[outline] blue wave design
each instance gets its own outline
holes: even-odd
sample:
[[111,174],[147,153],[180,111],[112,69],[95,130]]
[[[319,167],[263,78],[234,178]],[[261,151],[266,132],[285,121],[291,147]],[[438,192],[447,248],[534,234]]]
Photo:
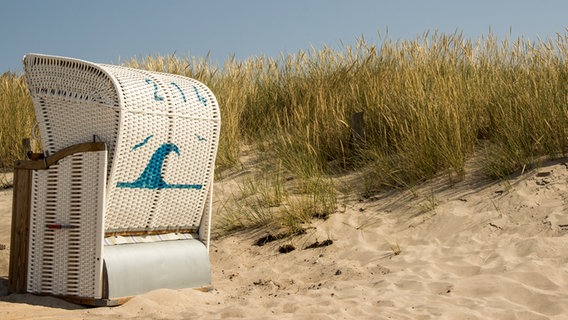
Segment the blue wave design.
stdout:
[[165,158],[171,153],[174,152],[179,156],[180,155],[178,147],[174,144],[168,143],[161,145],[152,156],[148,164],[143,172],[137,180],[133,182],[118,182],[116,187],[123,188],[137,188],[157,190],[162,189],[195,189],[199,190],[203,188],[201,184],[169,184],[164,181],[162,175],[162,170]]
[[149,136],[143,140],[144,141],[136,145],[131,149],[132,151],[143,146],[148,143],[148,141],[154,136],[152,135]]

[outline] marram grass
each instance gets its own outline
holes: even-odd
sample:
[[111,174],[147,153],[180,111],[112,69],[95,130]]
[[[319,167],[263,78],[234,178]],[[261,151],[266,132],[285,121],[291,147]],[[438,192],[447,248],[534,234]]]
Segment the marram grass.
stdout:
[[[146,56],[125,61],[127,66],[180,74],[198,79],[210,87],[218,98],[222,115],[221,139],[217,162],[218,170],[240,166],[240,151],[243,145],[253,146],[262,154],[301,181],[312,181],[348,170],[365,172],[364,191],[373,192],[386,188],[408,187],[442,173],[457,180],[465,175],[465,162],[475,154],[479,158],[481,168],[489,177],[502,178],[513,172],[526,169],[541,159],[565,156],[568,148],[568,37],[566,33],[544,40],[509,39],[499,40],[491,34],[475,40],[463,38],[461,34],[426,33],[416,39],[395,41],[386,37],[375,45],[360,39],[353,47],[312,49],[278,57],[255,57],[240,61],[231,56],[220,67],[202,59],[186,56]],[[22,77],[11,74],[3,74],[0,107],[1,117],[0,165],[9,166],[14,158],[21,157],[20,140],[31,132],[33,117]],[[364,143],[354,143],[351,132],[351,114],[364,111],[365,139]],[[241,209],[250,212],[251,226],[271,221],[272,211]],[[288,206],[288,212],[298,211],[294,206]],[[320,191],[310,199],[322,198]],[[264,202],[255,200],[256,209]]]
[[11,169],[15,160],[25,158],[22,142],[23,137],[30,137],[32,129],[35,123],[35,117],[31,100],[23,77],[13,73],[7,72],[0,75],[0,189],[2,189],[8,182],[3,172]]

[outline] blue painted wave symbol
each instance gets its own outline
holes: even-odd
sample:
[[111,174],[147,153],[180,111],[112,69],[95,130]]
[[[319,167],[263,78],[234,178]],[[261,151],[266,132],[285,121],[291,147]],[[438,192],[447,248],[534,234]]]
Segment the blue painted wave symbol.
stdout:
[[200,190],[203,186],[200,184],[170,184],[164,181],[162,175],[162,170],[165,158],[171,153],[174,152],[179,156],[180,155],[178,147],[174,144],[169,143],[161,145],[154,153],[144,171],[136,181],[132,182],[118,182],[116,187],[123,188],[137,188],[157,190],[162,189],[195,189]]

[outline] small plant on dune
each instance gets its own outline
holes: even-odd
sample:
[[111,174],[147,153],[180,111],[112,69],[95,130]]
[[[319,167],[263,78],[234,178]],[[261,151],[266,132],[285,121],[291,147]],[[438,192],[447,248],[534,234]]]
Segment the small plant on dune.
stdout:
[[262,163],[263,169],[250,176],[245,176],[237,180],[237,192],[224,201],[219,216],[219,224],[223,233],[239,230],[256,228],[269,227],[279,228],[282,208],[281,207],[288,197],[281,171],[279,165],[271,166],[270,164]]
[[390,241],[385,238],[386,239],[384,239],[388,246],[389,246],[390,252],[382,256],[385,257],[392,258],[393,256],[397,256],[401,254],[402,252],[402,250],[398,242],[399,241],[393,241],[395,242]]
[[258,197],[253,197],[242,200],[235,200],[235,198],[231,198],[224,201],[220,208],[219,215],[217,226],[221,235],[240,230],[260,228],[274,225],[275,217],[275,212],[274,208],[265,206]]
[[401,254],[402,252],[402,251],[398,242],[393,243],[395,244],[389,244],[390,246],[390,248],[394,256],[397,256]]
[[259,228],[271,228],[279,230],[279,233],[289,235],[301,234],[313,219],[325,219],[337,209],[337,197],[335,188],[331,179],[325,179],[301,180],[293,183],[286,188],[280,175],[272,172],[261,173],[252,178],[245,178],[238,184],[239,193],[224,202],[219,220],[219,224],[224,233],[236,230]]
[[326,219],[337,210],[337,191],[333,180],[329,178],[328,179],[319,177],[310,179],[300,182],[302,192],[309,197],[311,210],[311,217],[321,219]]
[[298,234],[303,232],[308,224],[311,223],[313,217],[311,216],[313,208],[310,200],[305,197],[293,197],[288,200],[282,212],[280,219],[280,224],[283,229],[287,230],[289,234]]
[[438,202],[437,198],[436,198],[433,190],[424,198],[426,199],[419,204],[419,208],[420,208],[422,213],[425,213],[430,212],[435,210],[439,203]]
[[288,195],[282,204],[282,208],[275,220],[279,226],[289,234],[294,235],[303,233],[306,228],[308,228],[313,219],[326,219],[337,210],[337,200],[336,191],[332,181],[323,179],[316,179],[312,180],[299,182],[295,189],[298,193],[291,195],[287,192]]
[[7,188],[11,185],[10,184],[6,175],[4,172],[0,172],[0,190]]

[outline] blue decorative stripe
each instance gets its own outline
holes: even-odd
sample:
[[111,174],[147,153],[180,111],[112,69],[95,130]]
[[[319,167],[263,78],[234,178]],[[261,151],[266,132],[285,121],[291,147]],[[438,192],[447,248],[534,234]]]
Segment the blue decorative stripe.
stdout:
[[184,93],[180,87],[174,82],[171,82],[171,84],[175,86],[180,92],[182,96],[184,102],[187,102],[186,97]]
[[162,101],[164,99],[163,97],[158,95],[158,87],[157,83],[150,79],[146,79],[145,82],[148,84],[153,84],[154,90],[154,97],[156,101]]
[[193,86],[193,87],[195,91],[195,93],[198,99],[202,102],[204,106],[207,106],[207,102],[206,98],[200,96],[197,88],[195,87],[197,86]]

